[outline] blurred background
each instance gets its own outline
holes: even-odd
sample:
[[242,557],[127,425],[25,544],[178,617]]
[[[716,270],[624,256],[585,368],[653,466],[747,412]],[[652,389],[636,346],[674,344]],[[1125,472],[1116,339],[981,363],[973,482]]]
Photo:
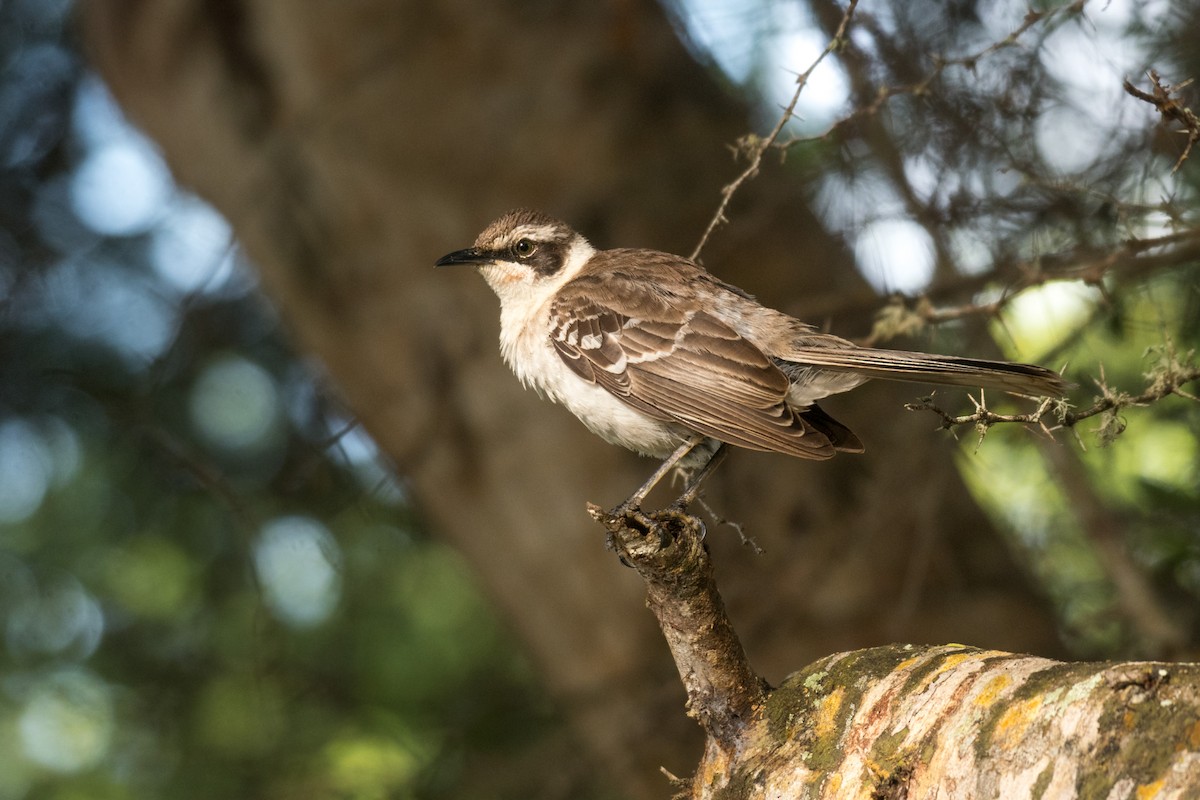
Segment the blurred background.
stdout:
[[[360,425],[361,404],[339,392],[336,367],[305,327],[285,280],[262,278],[227,218],[175,180],[210,168],[184,167],[186,140],[168,157],[128,120],[85,53],[97,46],[68,0],[17,0],[0,5],[0,799],[204,797],[665,797],[666,781],[616,758],[637,728],[594,739],[596,720],[580,722],[574,704],[608,704],[630,681],[581,699],[536,640],[548,618],[524,621],[504,582],[454,537],[419,478],[422,457],[379,445],[381,427]],[[1187,138],[1120,87],[1125,77],[1150,92],[1149,66],[1176,84],[1198,73],[1195,3],[1114,1],[1071,8],[952,1],[861,4],[847,43],[815,70],[764,169],[779,188],[748,190],[704,255],[709,268],[755,291],[765,302],[885,345],[995,355],[1067,368],[1084,409],[1104,386],[1136,396],[1192,357],[1200,332],[1196,219],[1197,156],[1173,171]],[[880,416],[883,430],[906,424],[953,469],[940,502],[977,506],[1002,544],[981,571],[1026,593],[1049,634],[1029,644],[1003,626],[1024,611],[975,617],[973,644],[1024,647],[1062,658],[1195,657],[1200,580],[1199,405],[1183,396],[1088,419],[1073,432],[1012,425],[938,433],[936,416],[906,412],[890,397],[844,421]],[[576,55],[579,120],[608,82],[641,82],[620,123],[560,145],[586,161],[591,135],[618,139],[626,154],[658,130],[657,148],[711,150],[713,181],[691,178],[685,158],[666,179],[622,175],[606,192],[662,206],[660,241],[638,240],[618,219],[629,208],[593,197],[558,202],[599,246],[658,246],[688,253],[741,163],[728,158],[737,134],[769,131],[842,14],[836,4],[752,0],[607,3],[602,31],[536,3],[399,11],[379,35],[413,33],[395,58],[413,72],[431,36],[443,57],[468,58],[457,30],[523,20],[510,49],[572,35],[635,55],[656,30],[674,38],[673,71],[635,62],[630,76]],[[967,636],[952,625],[911,628],[910,620],[976,584],[972,573],[945,563],[919,516],[950,517],[969,535],[979,522],[936,505],[920,508],[886,599],[890,617],[873,630],[849,622],[858,572],[819,593],[816,615],[838,633],[775,659],[766,622],[747,625],[775,681],[828,648],[884,644],[890,635]],[[822,291],[792,294],[786,258],[739,266],[756,284],[721,270],[755,240],[807,226],[821,230],[849,271],[805,278]],[[508,197],[494,188],[476,204],[435,196],[421,211],[447,220],[408,245],[413,271],[466,244]],[[495,107],[453,93],[418,111],[425,125],[509,125],[527,101],[541,115],[550,101],[513,79],[510,95],[492,86]],[[464,277],[434,276],[478,300],[480,333],[457,344],[497,371],[492,300]],[[822,515],[786,513],[751,527],[773,560]],[[572,171],[537,164],[513,175],[475,176],[554,203],[546,184],[576,180]],[[714,501],[737,508],[781,458],[743,457]],[[844,482],[869,482],[890,441],[880,432]],[[752,584],[793,585],[726,541]],[[638,702],[645,715],[683,719],[681,694]],[[430,443],[460,439],[469,423],[438,422],[425,430]],[[838,571],[837,550],[806,550],[806,570]],[[621,453],[622,471],[614,485],[632,485],[651,465]],[[560,533],[611,568],[598,535]],[[448,341],[447,307],[412,289]],[[585,607],[604,606],[607,590],[579,577]],[[561,498],[584,532],[584,487]],[[498,543],[491,559],[517,571],[523,555]],[[776,208],[804,208],[804,222],[762,211],[769,190]],[[637,648],[671,681],[665,649]],[[270,126],[299,100],[281,91]],[[722,124],[680,107],[722,107]],[[922,308],[962,309],[934,326]],[[479,57],[504,85],[510,64]],[[969,414],[969,400],[937,397],[940,406]],[[505,374],[516,402],[541,408]],[[1124,241],[1159,238],[1159,246],[1135,252]],[[735,618],[751,590],[729,592]],[[494,495],[473,494],[485,519]],[[681,738],[682,774],[695,742]],[[843,541],[874,547],[847,526]],[[604,659],[581,644],[581,664]],[[474,130],[486,152],[496,134]],[[1179,99],[1200,108],[1192,86]]]

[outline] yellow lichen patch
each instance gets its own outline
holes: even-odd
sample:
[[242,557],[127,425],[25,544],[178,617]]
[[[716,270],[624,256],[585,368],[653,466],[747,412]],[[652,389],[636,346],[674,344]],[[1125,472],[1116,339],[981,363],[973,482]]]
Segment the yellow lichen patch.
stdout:
[[1008,675],[1001,674],[992,678],[976,696],[973,703],[978,707],[988,707],[993,704],[1001,693],[1012,684],[1012,680]]
[[1160,792],[1163,786],[1165,779],[1161,779],[1152,783],[1139,786],[1136,790],[1136,800],[1154,800]]
[[693,780],[697,786],[710,787],[717,787],[725,785],[728,781],[731,770],[730,756],[720,748],[712,748],[712,755],[703,759]]
[[1040,696],[1036,696],[1016,703],[1003,712],[996,724],[995,731],[995,737],[996,743],[1006,747],[1020,742],[1031,724],[1038,718],[1038,714],[1043,704],[1043,700]]
[[1200,749],[1200,721],[1196,721],[1191,727],[1188,734],[1188,744],[1193,749]]
[[[929,672],[922,674],[919,668],[916,672],[920,677],[915,685],[920,692],[930,685],[935,678],[944,673],[953,669],[964,662],[975,657],[974,652],[968,653],[956,653],[945,656]],[[926,658],[905,660],[901,665],[908,665],[914,661],[920,661],[927,664],[930,659]]]
[[974,653],[975,657],[980,659],[1002,657],[1012,657],[1011,653],[1001,650],[989,649],[987,650],[979,650]]
[[947,656],[934,674],[940,674],[950,670],[956,667],[960,664],[970,659],[975,657],[975,653],[960,653]]
[[816,735],[820,738],[824,738],[834,733],[837,723],[838,715],[845,697],[845,688],[839,686],[833,690],[820,701],[816,716],[814,728]]

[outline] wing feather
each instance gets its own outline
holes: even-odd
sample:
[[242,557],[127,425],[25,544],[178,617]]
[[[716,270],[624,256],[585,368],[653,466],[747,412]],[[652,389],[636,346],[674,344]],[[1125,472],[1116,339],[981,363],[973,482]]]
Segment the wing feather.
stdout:
[[664,293],[648,296],[643,282],[622,292],[610,273],[603,287],[591,275],[578,278],[561,289],[551,310],[552,341],[562,360],[580,377],[601,386],[623,402],[655,418],[677,422],[704,435],[742,447],[779,452],[810,459],[831,458],[836,448],[827,435],[804,418],[805,411],[791,408],[786,401],[789,379],[768,356],[709,311],[682,308]]

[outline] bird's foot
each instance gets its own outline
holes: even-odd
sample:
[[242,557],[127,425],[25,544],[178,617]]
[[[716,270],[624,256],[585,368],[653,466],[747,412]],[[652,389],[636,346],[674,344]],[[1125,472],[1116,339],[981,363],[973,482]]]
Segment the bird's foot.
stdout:
[[[610,519],[619,521],[625,527],[638,531],[643,535],[656,534],[659,540],[659,549],[665,549],[670,544],[670,537],[661,522],[655,518],[655,515],[644,511],[638,503],[628,500],[615,507],[607,513]],[[608,539],[608,547],[615,550],[614,534],[610,528]]]
[[607,511],[594,504],[588,503],[588,513],[607,529],[606,544],[608,549],[617,552],[623,563],[630,565],[625,556],[631,546],[643,552],[661,552],[672,546],[680,530],[689,527],[698,527],[702,538],[705,529],[702,521],[688,514],[684,509],[671,506],[658,511],[648,512],[635,503],[628,500]]
[[651,515],[643,510],[640,505],[631,498],[619,504],[605,513],[611,518],[620,520],[644,532],[648,532],[657,526],[655,521]]

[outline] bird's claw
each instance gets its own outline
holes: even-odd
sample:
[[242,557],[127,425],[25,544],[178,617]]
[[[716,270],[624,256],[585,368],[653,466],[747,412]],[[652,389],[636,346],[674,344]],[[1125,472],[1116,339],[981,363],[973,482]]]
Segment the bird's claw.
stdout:
[[[665,522],[674,515],[686,515],[686,511],[673,505],[657,512],[646,512],[635,502],[625,501],[606,513],[608,520],[618,521],[628,528],[646,535],[655,534],[658,538],[658,549],[665,549],[671,545],[673,538]],[[615,530],[609,527],[608,546],[620,553]]]

